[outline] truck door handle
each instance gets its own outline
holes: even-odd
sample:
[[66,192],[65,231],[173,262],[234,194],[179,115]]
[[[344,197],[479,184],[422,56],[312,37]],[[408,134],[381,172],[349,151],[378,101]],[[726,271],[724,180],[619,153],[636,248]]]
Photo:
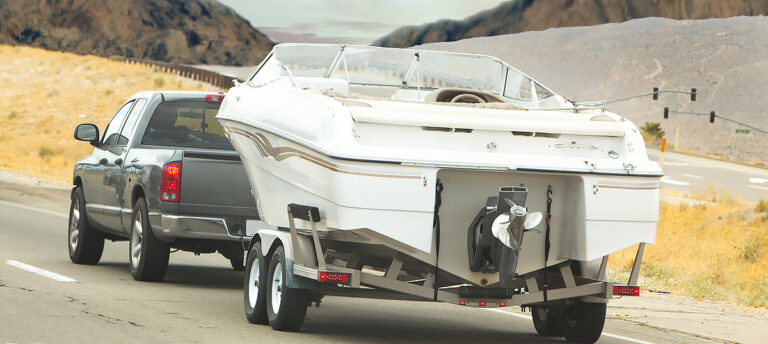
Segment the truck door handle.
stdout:
[[115,165],[119,165],[118,166],[123,164],[123,159],[121,158],[117,158],[114,162]]
[[105,165],[109,162],[108,161],[106,158],[101,158],[99,161],[99,164],[104,165]]

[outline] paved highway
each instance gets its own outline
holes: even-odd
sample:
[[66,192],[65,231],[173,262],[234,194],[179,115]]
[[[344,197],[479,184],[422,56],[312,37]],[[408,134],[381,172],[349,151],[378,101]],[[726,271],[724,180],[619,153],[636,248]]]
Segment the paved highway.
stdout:
[[[428,302],[408,302],[326,297],[319,308],[311,308],[300,333],[273,332],[269,326],[251,325],[244,318],[242,306],[242,273],[233,271],[224,258],[214,255],[197,256],[179,252],[172,254],[168,275],[162,283],[135,282],[130,276],[127,262],[128,248],[125,242],[107,242],[102,260],[97,266],[74,265],[68,260],[66,244],[66,190],[53,191],[43,198],[46,192],[16,190],[0,183],[0,321],[0,343],[173,343],[262,342],[311,343],[319,342],[336,343],[421,342],[459,343],[471,342],[538,343],[562,342],[562,338],[545,338],[537,336],[530,319],[516,307],[500,310],[478,309]],[[631,322],[610,318],[600,343],[703,342],[700,338],[675,331],[656,329]],[[625,310],[609,307],[609,314]]]
[[[768,200],[768,169],[758,168],[711,159],[692,156],[668,151],[664,156],[663,168],[665,176],[662,180],[662,189],[677,191],[687,194],[708,188],[710,184],[717,189],[722,189],[730,192],[733,197],[737,199],[741,198],[750,203],[755,203],[762,199]],[[659,151],[649,150],[649,157],[657,162],[660,155]]]

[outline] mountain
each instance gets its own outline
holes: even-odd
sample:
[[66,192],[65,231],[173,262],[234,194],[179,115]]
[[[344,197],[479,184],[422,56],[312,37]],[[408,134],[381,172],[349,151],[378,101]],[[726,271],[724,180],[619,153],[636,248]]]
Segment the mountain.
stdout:
[[198,64],[255,65],[268,53],[274,43],[230,8],[214,0],[0,0],[0,44],[28,45],[63,51],[104,56],[117,55],[178,63]]
[[419,26],[408,26],[400,28],[374,42],[373,45],[389,47],[406,47],[433,42],[454,41],[473,37],[492,36],[561,27],[586,26],[625,21],[638,18],[651,17],[659,17],[675,19],[690,19],[723,18],[743,15],[751,16],[768,14],[768,0],[510,0],[492,9],[480,12],[463,20],[443,20]]
[[690,102],[688,95],[662,94],[657,102],[648,97],[609,105],[609,109],[629,118],[639,126],[646,122],[660,122],[671,144],[677,127],[680,131],[680,146],[699,152],[712,152],[739,160],[768,162],[768,135],[753,131],[748,134],[735,133],[736,125],[717,118],[711,125],[707,116],[681,115],[663,119],[663,107],[707,114],[711,111],[768,129],[768,82],[768,16],[697,20],[675,20],[659,18],[644,18],[624,22],[585,27],[561,28],[422,45],[423,49],[473,53],[496,56],[516,67],[565,97],[579,101],[611,99],[649,92],[655,87],[668,90],[687,90],[694,87],[698,89],[697,102]]

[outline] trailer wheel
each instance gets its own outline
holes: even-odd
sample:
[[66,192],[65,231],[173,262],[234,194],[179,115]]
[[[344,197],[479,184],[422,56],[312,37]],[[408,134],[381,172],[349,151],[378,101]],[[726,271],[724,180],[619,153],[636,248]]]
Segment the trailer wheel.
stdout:
[[274,330],[283,331],[298,331],[304,321],[310,298],[309,290],[286,288],[287,271],[285,255],[283,246],[279,246],[275,250],[270,259],[269,266],[269,272],[267,276],[267,289],[266,294],[267,313],[270,325]]
[[567,342],[580,343],[593,343],[599,339],[601,335],[605,320],[606,312],[606,303],[588,303],[577,301],[567,307],[564,314],[563,331],[564,336]]
[[266,304],[266,284],[267,267],[260,248],[260,243],[256,242],[248,253],[246,269],[246,275],[244,279],[244,306],[246,318],[250,323],[257,324],[268,324]]
[[129,258],[131,274],[135,280],[142,281],[161,281],[164,277],[168,267],[170,248],[168,244],[159,240],[153,233],[149,218],[146,202],[144,198],[139,198],[134,205],[133,212],[129,244]]
[[539,305],[531,306],[532,316],[534,326],[538,334],[542,336],[555,337],[563,336],[563,328],[565,305],[563,302],[552,302],[546,305]]
[[100,232],[91,226],[87,219],[83,189],[78,186],[72,194],[71,199],[71,203],[69,215],[68,240],[69,255],[72,262],[78,264],[97,264],[102,256],[104,244],[104,235]]

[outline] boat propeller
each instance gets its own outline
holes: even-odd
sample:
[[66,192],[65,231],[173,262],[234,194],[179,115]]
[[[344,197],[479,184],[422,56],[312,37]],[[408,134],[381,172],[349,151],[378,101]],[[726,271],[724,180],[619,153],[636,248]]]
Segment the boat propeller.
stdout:
[[497,216],[494,220],[491,227],[492,234],[506,246],[520,252],[522,241],[522,233],[531,230],[541,232],[533,228],[539,225],[543,218],[542,212],[536,212],[528,213],[526,208],[515,204],[512,200],[508,199],[503,199],[510,207],[510,211]]

